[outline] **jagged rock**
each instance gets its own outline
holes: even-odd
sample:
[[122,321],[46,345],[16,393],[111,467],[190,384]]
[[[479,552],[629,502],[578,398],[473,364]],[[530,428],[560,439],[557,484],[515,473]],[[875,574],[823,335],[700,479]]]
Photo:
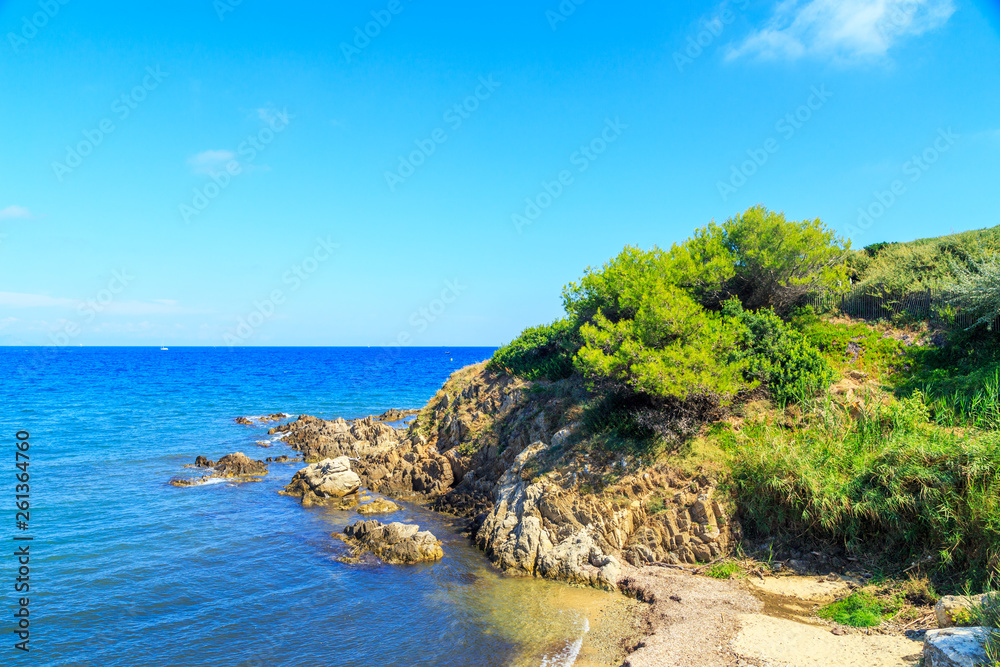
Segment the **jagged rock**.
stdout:
[[418,414],[421,411],[417,409],[397,409],[393,408],[388,410],[374,418],[378,421],[383,422],[397,422],[414,415]]
[[401,509],[399,505],[389,500],[383,498],[379,498],[371,502],[356,507],[359,514],[366,515],[381,513],[389,513],[397,511]]
[[396,522],[388,524],[383,524],[375,520],[366,520],[357,522],[346,527],[342,539],[355,546],[355,550],[364,550],[372,553],[385,563],[392,564],[403,564],[437,560],[443,557],[443,550],[439,541],[428,531],[421,531],[417,525]]
[[245,482],[258,481],[268,473],[267,465],[262,461],[254,460],[240,452],[224,456],[214,463],[203,456],[198,456],[195,461],[194,467],[203,468],[213,468],[212,472],[199,478],[188,479],[174,478],[168,481],[171,485],[180,487],[195,486],[207,483],[214,479],[231,479],[236,482]]
[[267,432],[270,434],[287,433],[283,441],[295,450],[302,452],[305,461],[314,462],[346,455],[354,458],[387,452],[398,446],[400,438],[407,432],[402,429],[396,429],[371,417],[352,421],[347,421],[343,419],[325,420],[303,414],[295,421],[274,427]]
[[346,457],[339,457],[335,459],[327,459],[310,465],[297,472],[281,493],[288,495],[301,497],[303,505],[310,505],[344,497],[357,491],[361,483],[360,477],[351,470],[350,460]]
[[923,655],[924,659],[923,663],[924,667],[974,667],[987,664],[987,657],[983,645],[986,640],[988,629],[980,627],[969,627],[928,630],[925,636]]
[[[364,486],[375,493],[399,497],[419,496],[437,510],[469,518],[469,534],[493,562],[509,573],[540,576],[611,589],[616,587],[623,559],[633,564],[709,562],[727,553],[740,528],[713,497],[715,482],[660,464],[645,467],[641,459],[618,455],[611,457],[570,446],[576,423],[562,428],[577,391],[570,379],[556,391],[527,391],[527,383],[507,375],[490,373],[481,367],[457,371],[408,430],[394,429],[376,418],[323,420],[305,415],[272,429],[308,461],[349,456]],[[301,496],[304,504],[340,502],[316,493],[299,472],[283,493]],[[369,506],[362,498],[358,511],[364,513]],[[345,498],[350,504],[358,500],[352,494]]]
[[247,418],[242,416],[237,416],[234,421],[238,424],[247,425],[253,425],[254,423],[253,421]]
[[[527,483],[522,477],[523,466],[548,447],[542,442],[535,442],[516,456],[513,463],[497,484],[494,508],[487,516],[477,534],[476,541],[497,563],[503,570],[511,573],[542,576],[615,590],[620,572],[619,560],[605,551],[606,541],[596,537],[593,523],[583,525],[573,514],[573,508],[561,505],[556,498],[548,498],[547,494],[559,494],[556,489],[547,488],[544,482]],[[569,530],[558,530],[553,534],[546,527],[543,508],[551,526],[553,517],[566,518]]]
[[550,443],[552,448],[558,448],[564,446],[572,435],[574,434],[578,427],[578,424],[574,423],[557,431],[552,437]]
[[214,465],[215,472],[213,477],[236,477],[266,475],[268,471],[266,464],[262,461],[252,459],[241,452],[237,452],[222,457]]

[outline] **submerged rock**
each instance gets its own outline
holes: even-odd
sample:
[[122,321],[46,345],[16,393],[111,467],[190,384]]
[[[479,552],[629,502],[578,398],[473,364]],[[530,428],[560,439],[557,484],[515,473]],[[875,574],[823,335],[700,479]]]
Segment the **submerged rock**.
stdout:
[[357,511],[359,514],[366,515],[380,513],[389,513],[397,511],[401,509],[399,505],[387,499],[379,498],[371,502],[358,506]]
[[375,520],[366,520],[357,522],[346,527],[343,535],[336,535],[355,548],[351,559],[356,559],[359,551],[366,551],[372,553],[385,563],[392,564],[404,564],[440,560],[443,556],[443,550],[439,541],[428,531],[420,531],[419,525],[396,522],[385,524]]
[[338,499],[354,493],[359,489],[361,482],[360,477],[351,470],[350,459],[344,455],[333,459],[327,459],[310,465],[297,472],[281,493],[287,495],[301,497],[303,505],[308,506],[325,502],[331,499]]
[[280,421],[290,416],[285,413],[273,413],[273,414],[256,417],[252,417],[240,416],[236,417],[234,421],[239,424],[251,426],[261,423]]

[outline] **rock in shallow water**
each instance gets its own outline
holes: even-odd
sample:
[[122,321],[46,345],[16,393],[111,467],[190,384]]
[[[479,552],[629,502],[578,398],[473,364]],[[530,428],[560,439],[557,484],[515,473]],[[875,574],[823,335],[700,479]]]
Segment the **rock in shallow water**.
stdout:
[[389,500],[380,498],[368,503],[361,505],[357,508],[357,513],[365,515],[380,513],[391,513],[399,510],[400,506]]
[[347,526],[343,535],[335,535],[355,547],[351,560],[357,560],[358,552],[369,551],[385,563],[392,564],[401,564],[440,560],[443,556],[443,550],[439,541],[428,531],[420,531],[419,525],[396,522],[385,525],[375,520],[364,520]]
[[303,505],[307,506],[325,502],[330,499],[338,499],[356,492],[359,488],[361,483],[360,477],[351,470],[349,457],[344,456],[333,459],[327,459],[310,465],[297,472],[281,493],[293,496],[301,497]]
[[189,479],[175,478],[170,480],[170,484],[178,487],[195,486],[207,483],[216,479],[230,479],[235,482],[258,481],[269,472],[264,461],[254,460],[239,451],[222,457],[219,461],[214,463],[203,456],[197,456],[194,467],[203,468],[213,468],[213,473],[197,478]]

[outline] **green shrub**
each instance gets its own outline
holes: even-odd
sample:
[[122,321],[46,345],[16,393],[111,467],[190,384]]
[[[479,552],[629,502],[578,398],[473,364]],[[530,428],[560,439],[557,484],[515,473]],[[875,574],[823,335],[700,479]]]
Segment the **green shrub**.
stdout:
[[818,614],[821,618],[832,620],[837,623],[853,627],[871,627],[880,625],[885,615],[893,613],[897,610],[897,606],[880,600],[873,595],[863,591],[855,591],[842,600],[831,603],[819,609]]
[[556,380],[568,377],[574,372],[572,360],[575,349],[573,328],[569,321],[562,319],[551,324],[528,328],[513,341],[497,350],[488,363],[488,368],[495,372],[503,372],[530,380],[545,379]]
[[737,331],[736,340],[737,345],[731,356],[733,360],[742,363],[744,376],[749,380],[763,383],[778,403],[797,402],[817,394],[828,387],[833,378],[832,370],[816,346],[812,345],[804,335],[787,324],[770,309],[753,312],[744,310],[739,301],[734,298],[724,304],[723,314],[733,322]]
[[984,326],[991,327],[1000,315],[1000,254],[994,254],[992,257],[978,261],[970,262],[972,266],[954,263],[953,270],[956,276],[954,283],[948,286],[951,303],[978,318],[973,326]]
[[588,267],[580,280],[566,285],[563,289],[563,302],[566,313],[580,325],[592,320],[598,312],[612,322],[632,318],[648,294],[658,285],[668,279],[669,267],[666,255],[658,248],[646,251],[627,245],[622,252],[599,269]]
[[732,331],[719,317],[704,310],[681,290],[662,283],[650,291],[636,310],[634,319],[610,320],[598,311],[591,322],[586,323],[579,329],[583,344],[576,357],[576,368],[593,383],[618,388],[625,388],[652,397],[684,400],[693,395],[711,394],[729,398],[741,387],[741,365],[725,361],[733,343]]
[[850,246],[819,220],[788,221],[782,213],[771,211],[762,206],[755,206],[721,224],[712,223],[697,231],[681,246],[674,246],[670,252],[672,279],[707,307],[718,308],[730,298],[737,297],[747,309],[773,308],[782,315],[823,293],[847,291],[849,283],[845,262]]
[[739,565],[733,561],[724,561],[716,564],[710,567],[705,573],[707,576],[718,579],[730,579],[741,572]]
[[666,510],[666,503],[664,498],[660,496],[650,496],[646,502],[646,508],[649,515],[654,515]]

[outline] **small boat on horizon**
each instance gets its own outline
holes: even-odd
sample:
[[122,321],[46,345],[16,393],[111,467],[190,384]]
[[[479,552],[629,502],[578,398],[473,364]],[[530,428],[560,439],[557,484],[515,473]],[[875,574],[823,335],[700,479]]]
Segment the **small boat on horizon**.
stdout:
[[160,350],[163,351],[169,350],[168,349],[168,348],[163,346],[161,346]]

